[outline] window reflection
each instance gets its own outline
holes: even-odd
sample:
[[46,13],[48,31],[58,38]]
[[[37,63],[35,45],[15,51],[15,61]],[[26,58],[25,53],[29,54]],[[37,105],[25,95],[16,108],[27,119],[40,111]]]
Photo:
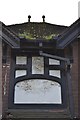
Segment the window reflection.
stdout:
[[60,61],[58,60],[53,59],[49,59],[49,65],[60,65]]
[[27,80],[17,83],[15,87],[15,91],[13,92],[15,92],[14,101],[15,105],[17,102],[17,104],[21,103],[19,104],[23,104],[27,103],[26,104],[30,103],[34,104],[35,103],[40,103],[38,104],[42,103],[55,104],[60,104],[62,103],[61,96],[61,87],[59,83],[53,81],[42,79],[30,79],[32,80]]
[[44,74],[44,58],[42,57],[32,57],[32,74]]
[[16,64],[25,65],[27,62],[27,57],[21,56],[17,56],[16,59]]
[[15,73],[15,78],[23,76],[27,74],[26,70],[16,70]]
[[56,77],[61,78],[60,70],[49,70],[49,75]]

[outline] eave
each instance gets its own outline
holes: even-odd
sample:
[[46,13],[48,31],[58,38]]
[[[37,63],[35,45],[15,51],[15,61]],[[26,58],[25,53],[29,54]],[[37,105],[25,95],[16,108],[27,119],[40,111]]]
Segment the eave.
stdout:
[[38,39],[34,40],[30,40],[23,38],[21,38],[20,41],[20,48],[23,49],[36,49],[40,50],[45,49],[56,49],[56,40],[52,40],[54,39],[48,41],[48,40],[39,39],[37,40]]
[[[6,42],[9,46],[12,46],[10,47],[15,49],[18,48],[30,47],[29,48],[37,47],[41,48],[40,49],[45,47],[44,44],[42,43],[45,43],[46,46],[47,44],[46,49],[48,46],[48,43],[51,44],[50,46],[49,44],[49,48],[51,46],[51,48],[54,47],[52,48],[59,49],[63,49],[69,45],[75,40],[79,37],[80,33],[80,18],[77,20],[60,35],[55,37],[51,40],[47,40],[44,42],[44,40],[45,39],[40,40],[34,39],[36,40],[30,40],[25,38],[21,38],[17,35],[10,29],[7,28],[9,27],[6,27],[2,22],[2,30],[0,32],[0,37],[2,37],[2,40]],[[40,44],[41,43],[44,45],[40,46],[39,46]],[[32,46],[30,46],[31,43]],[[28,45],[29,44],[29,47]],[[25,46],[26,45],[28,46]],[[53,44],[53,46],[52,45]]]
[[2,27],[0,31],[0,36],[3,41],[5,41],[5,43],[6,43],[10,46],[12,47],[10,48],[20,48],[20,40],[17,35],[16,35],[12,32],[8,30],[4,24],[2,23],[1,27],[2,25]]
[[80,34],[80,18],[74,22],[62,35],[57,38],[57,48],[60,49],[64,49],[66,47],[71,43],[77,38],[78,38],[78,37]]

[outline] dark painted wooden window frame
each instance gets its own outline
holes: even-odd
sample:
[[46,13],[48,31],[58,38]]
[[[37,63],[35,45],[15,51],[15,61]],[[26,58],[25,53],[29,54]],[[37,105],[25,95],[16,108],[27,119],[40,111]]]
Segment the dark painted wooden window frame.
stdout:
[[[10,85],[9,89],[9,93],[8,106],[9,109],[62,109],[67,107],[67,85],[66,87],[67,81],[66,76],[66,72],[64,68],[65,68],[65,63],[62,61],[60,61],[60,65],[49,65],[49,58],[45,57],[44,58],[44,75],[38,74],[31,74],[31,70],[32,66],[31,68],[32,62],[31,57],[38,56],[40,55],[35,54],[34,56],[32,53],[32,55],[20,54],[20,52],[18,53],[12,53],[11,69]],[[16,83],[26,80],[30,80],[28,79],[44,79],[53,81],[58,82],[61,86],[61,92],[62,100],[62,104],[14,104],[14,90]],[[16,56],[24,56],[26,55],[27,59],[27,65],[16,65]],[[56,77],[50,76],[49,75],[49,70],[61,70],[61,79]],[[27,75],[16,78],[15,77],[15,70],[19,70],[17,69],[27,70]]]

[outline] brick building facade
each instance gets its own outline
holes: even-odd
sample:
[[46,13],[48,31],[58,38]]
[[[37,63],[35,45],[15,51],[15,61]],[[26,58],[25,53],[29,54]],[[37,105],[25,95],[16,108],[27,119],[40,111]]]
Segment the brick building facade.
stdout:
[[[1,105],[0,110],[0,117],[1,119],[2,111],[2,39],[0,37],[0,107]],[[0,23],[0,31],[2,27]]]
[[[70,27],[54,25],[46,23],[43,20],[43,23],[31,23],[30,21],[27,23],[16,25],[7,26],[2,23],[1,24],[2,28],[0,36],[1,36],[0,41],[0,72],[0,106],[2,106],[0,109],[0,116],[1,114],[3,118],[10,118],[8,117],[17,118],[63,118],[67,118],[71,119],[80,117],[79,114],[80,114],[79,109],[79,76],[80,78],[79,71],[79,52],[80,44],[79,40],[80,30],[80,19],[77,20],[77,21],[73,23]],[[16,54],[20,55],[27,54],[30,56],[36,52],[36,55],[39,55],[40,50],[44,53],[46,52],[47,54],[41,54],[49,58],[53,59],[53,57],[56,59],[61,60],[63,66],[60,66],[64,80],[61,84],[63,90],[68,91],[66,92],[62,91],[64,104],[63,106],[53,105],[53,107],[48,105],[48,107],[43,107],[44,105],[40,107],[40,109],[39,110],[38,106],[31,106],[28,110],[29,104],[26,108],[25,106],[17,108],[16,106],[12,105],[11,101],[13,101],[11,97],[8,96],[12,94],[11,90],[13,85],[14,84],[12,80],[11,81],[14,72],[13,71],[14,65],[12,65],[13,63],[13,58]],[[60,68],[56,68],[56,66],[54,66],[55,70],[57,69],[58,70]],[[66,63],[69,60],[70,64]],[[66,82],[66,89],[65,86],[65,80]],[[48,63],[45,63],[45,67],[46,65]],[[63,94],[66,93],[66,96]]]

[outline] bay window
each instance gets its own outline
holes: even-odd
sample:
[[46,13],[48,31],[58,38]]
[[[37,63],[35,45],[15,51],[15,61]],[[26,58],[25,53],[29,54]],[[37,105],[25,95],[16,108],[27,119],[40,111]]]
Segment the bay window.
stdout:
[[16,108],[24,108],[29,109],[34,108],[34,109],[38,107],[42,109],[49,108],[57,108],[65,106],[66,100],[66,91],[63,92],[63,91],[66,87],[66,80],[64,66],[64,62],[56,59],[46,58],[48,57],[43,57],[39,55],[35,54],[36,55],[30,55],[26,53],[27,54],[16,54],[13,56],[12,63],[13,61],[12,67],[11,74],[12,72],[11,87],[14,89],[10,89],[10,96],[11,100],[9,105],[10,109],[11,107]]

